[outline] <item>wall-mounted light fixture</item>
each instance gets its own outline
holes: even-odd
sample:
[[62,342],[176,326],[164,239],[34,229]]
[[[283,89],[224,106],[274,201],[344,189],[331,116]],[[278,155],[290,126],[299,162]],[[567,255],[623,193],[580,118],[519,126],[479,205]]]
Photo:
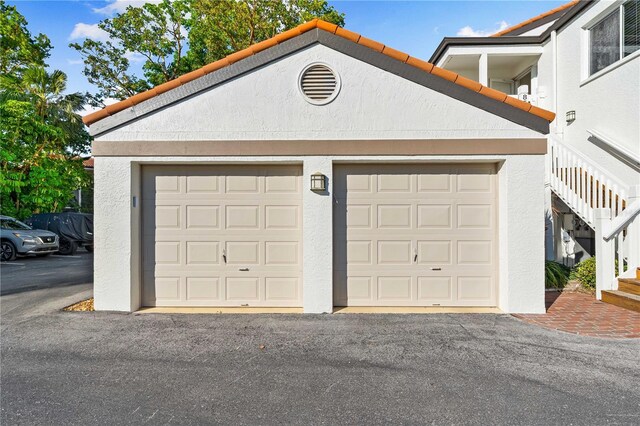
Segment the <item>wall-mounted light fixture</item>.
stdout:
[[569,123],[573,122],[576,118],[576,114],[575,110],[571,110],[566,112],[566,122]]
[[311,191],[318,192],[322,192],[326,191],[326,176],[321,173],[318,172],[311,175],[311,185],[310,187]]

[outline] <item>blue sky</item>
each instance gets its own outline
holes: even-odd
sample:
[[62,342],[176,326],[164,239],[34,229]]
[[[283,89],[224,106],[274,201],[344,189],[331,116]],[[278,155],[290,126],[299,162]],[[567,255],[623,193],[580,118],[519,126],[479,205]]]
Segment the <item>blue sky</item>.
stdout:
[[[503,26],[516,24],[569,1],[486,1],[476,0],[472,1],[329,1],[339,10],[346,14],[346,28],[423,59],[429,59],[442,37],[463,34],[489,34],[498,30]],[[54,47],[49,63],[51,68],[60,69],[68,74],[68,91],[95,91],[82,74],[82,66],[79,55],[67,45],[72,41],[81,42],[83,35],[99,36],[95,24],[119,11],[127,4],[137,3],[131,0],[86,1],[82,0],[54,1],[8,1],[7,3],[17,6],[19,12],[27,18],[30,31],[35,34],[42,32],[51,39]]]

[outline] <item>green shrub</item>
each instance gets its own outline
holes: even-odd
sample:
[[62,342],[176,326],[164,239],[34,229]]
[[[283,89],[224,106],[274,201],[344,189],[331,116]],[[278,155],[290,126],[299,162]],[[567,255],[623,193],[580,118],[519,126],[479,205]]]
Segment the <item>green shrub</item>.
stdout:
[[551,288],[562,289],[567,284],[569,277],[570,269],[564,265],[557,262],[551,261],[545,261],[545,288]]
[[[571,273],[572,279],[573,277],[580,282],[582,286],[588,289],[595,289],[596,285],[596,257],[592,257],[581,262],[574,267]],[[615,275],[618,276],[618,263],[616,259],[615,264]]]

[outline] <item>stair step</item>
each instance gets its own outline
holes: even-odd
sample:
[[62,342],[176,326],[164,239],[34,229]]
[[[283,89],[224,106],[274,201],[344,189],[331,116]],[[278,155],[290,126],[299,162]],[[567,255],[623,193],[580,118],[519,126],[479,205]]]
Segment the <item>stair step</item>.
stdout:
[[618,278],[618,290],[623,292],[635,294],[636,295],[640,295],[640,279],[624,278]]
[[602,290],[602,301],[606,303],[612,304],[620,307],[638,312],[640,312],[640,296],[634,294],[628,293],[618,290],[613,291],[609,290]]

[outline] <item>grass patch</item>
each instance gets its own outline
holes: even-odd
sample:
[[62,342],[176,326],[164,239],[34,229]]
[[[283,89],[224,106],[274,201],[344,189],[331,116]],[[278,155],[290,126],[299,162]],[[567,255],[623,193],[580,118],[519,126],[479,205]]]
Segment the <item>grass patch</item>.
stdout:
[[64,311],[68,311],[85,312],[94,311],[94,300],[95,299],[91,298],[90,299],[84,300],[63,308]]

